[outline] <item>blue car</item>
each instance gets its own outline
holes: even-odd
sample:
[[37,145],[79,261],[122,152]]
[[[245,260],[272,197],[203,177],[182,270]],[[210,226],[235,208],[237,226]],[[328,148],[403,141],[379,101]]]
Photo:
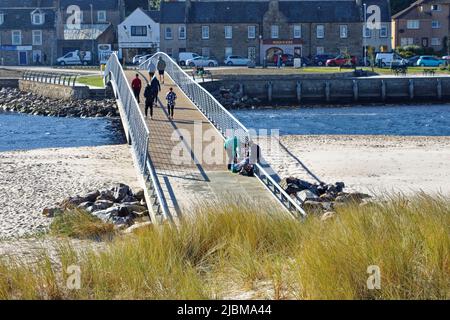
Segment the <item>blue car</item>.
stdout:
[[445,61],[432,56],[420,56],[416,63],[417,66],[426,67],[436,67],[443,66],[445,65]]

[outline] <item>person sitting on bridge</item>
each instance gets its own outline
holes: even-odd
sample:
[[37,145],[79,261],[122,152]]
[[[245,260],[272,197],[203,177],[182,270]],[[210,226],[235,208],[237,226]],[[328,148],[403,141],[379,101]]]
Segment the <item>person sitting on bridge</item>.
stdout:
[[135,97],[138,102],[139,104],[140,102],[140,94],[142,86],[142,83],[139,77],[139,74],[136,74],[136,76],[134,80],[132,82],[132,89]]
[[169,91],[166,96],[166,99],[168,103],[169,120],[170,119],[174,120],[173,119],[174,115],[174,110],[176,102],[177,96],[172,87],[169,90]]

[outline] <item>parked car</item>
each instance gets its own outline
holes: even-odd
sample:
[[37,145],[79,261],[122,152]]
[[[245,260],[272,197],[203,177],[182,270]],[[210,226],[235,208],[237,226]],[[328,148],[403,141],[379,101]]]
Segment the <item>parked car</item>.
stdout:
[[341,54],[336,57],[331,59],[328,59],[326,62],[326,66],[341,66],[345,64],[350,60],[351,65],[354,66],[357,64],[357,60],[356,56],[350,56],[349,58],[342,54]]
[[407,59],[407,66],[416,66],[417,64],[417,62],[420,57],[421,56],[413,56]]
[[143,63],[148,60],[148,59],[152,57],[152,54],[147,54],[145,55],[144,55],[139,58],[138,59],[137,64],[139,65]]
[[62,57],[61,57],[56,60],[57,64],[62,66],[69,65],[87,65],[92,63],[92,55],[90,51],[86,51],[74,50],[76,51],[69,52]]
[[300,58],[301,60],[301,64],[303,67],[310,66],[314,65],[313,61],[312,61],[306,57],[302,57]]
[[433,56],[420,56],[420,57],[417,61],[416,65],[418,66],[425,67],[437,67],[445,65],[445,60],[440,59]]
[[196,53],[190,52],[180,52],[179,55],[178,59],[178,63],[180,66],[184,66],[188,65],[186,63],[187,60],[191,60],[195,58],[199,57],[201,56]]
[[196,58],[186,60],[185,64],[191,67],[216,67],[219,65],[218,64],[217,60],[209,58],[210,57],[197,56],[199,57],[194,57]]
[[139,54],[135,56],[134,56],[132,60],[132,63],[136,65],[139,64],[140,59],[147,54]]
[[398,54],[394,52],[389,52],[391,53],[377,53],[375,59],[376,64],[382,67],[390,67],[393,65],[405,65],[407,64],[407,60],[402,57]]
[[291,54],[284,54],[281,56],[282,62],[285,66],[293,66],[294,64],[294,56]]
[[445,61],[446,65],[449,65],[450,63],[450,57],[448,54],[447,56],[443,56],[442,59],[443,60]]
[[322,66],[326,65],[326,61],[335,57],[335,55],[327,54],[318,54],[320,55],[316,55],[313,59],[313,64],[318,66]]
[[235,65],[236,66],[246,66],[250,64],[251,62],[251,60],[247,58],[239,56],[233,55],[227,57],[224,62],[226,65],[231,66]]

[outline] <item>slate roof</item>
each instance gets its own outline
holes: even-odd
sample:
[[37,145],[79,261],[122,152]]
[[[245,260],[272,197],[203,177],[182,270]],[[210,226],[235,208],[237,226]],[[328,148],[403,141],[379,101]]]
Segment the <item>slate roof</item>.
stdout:
[[412,3],[406,8],[404,9],[392,16],[392,19],[397,19],[399,18],[410,11],[411,10],[417,7],[423,3],[428,2],[424,0],[419,0]]
[[47,8],[54,7],[53,0],[2,0],[0,2],[0,8],[31,8],[31,7],[35,8],[39,6],[41,8]]
[[96,24],[92,25],[88,24],[82,24],[80,29],[70,29],[66,24],[64,27],[64,40],[95,40],[105,32],[110,26],[110,24]]
[[148,11],[149,10],[144,10],[144,11],[152,20],[156,22],[160,22],[161,16],[161,12],[156,10],[152,10]]
[[60,0],[60,9],[65,10],[68,6],[73,5],[78,5],[83,11],[88,10],[90,10],[90,4],[93,4],[93,8],[97,10],[111,10],[118,9],[118,1],[116,0],[76,0],[78,1],[70,0]]
[[22,30],[29,29],[51,29],[55,27],[55,12],[50,9],[40,9],[45,15],[45,21],[43,25],[33,25],[31,21],[31,12],[37,8],[35,7],[24,9],[0,9],[0,13],[4,13],[4,23],[0,27],[0,31],[5,29],[9,30],[14,29]]
[[[182,1],[175,2],[161,2],[161,22],[166,24],[177,23],[261,23],[264,15],[268,11],[270,1],[192,1],[190,9],[187,17],[185,17],[186,2]],[[302,22],[308,23],[347,22],[362,22],[362,10],[354,0],[327,0],[321,1],[319,0],[311,1],[279,1],[279,6],[280,10],[286,17],[289,23]],[[390,13],[388,0],[366,0],[366,4],[376,4],[381,7],[382,21],[386,22],[390,21]]]

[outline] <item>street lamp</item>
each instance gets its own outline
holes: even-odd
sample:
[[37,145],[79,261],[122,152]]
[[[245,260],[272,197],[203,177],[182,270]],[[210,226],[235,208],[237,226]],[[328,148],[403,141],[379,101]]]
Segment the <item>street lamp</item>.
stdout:
[[367,63],[366,60],[367,60],[366,55],[366,39],[367,21],[367,12],[366,3],[363,4],[364,12],[364,16],[363,33],[363,53],[364,59],[363,57],[364,65],[365,67]]

